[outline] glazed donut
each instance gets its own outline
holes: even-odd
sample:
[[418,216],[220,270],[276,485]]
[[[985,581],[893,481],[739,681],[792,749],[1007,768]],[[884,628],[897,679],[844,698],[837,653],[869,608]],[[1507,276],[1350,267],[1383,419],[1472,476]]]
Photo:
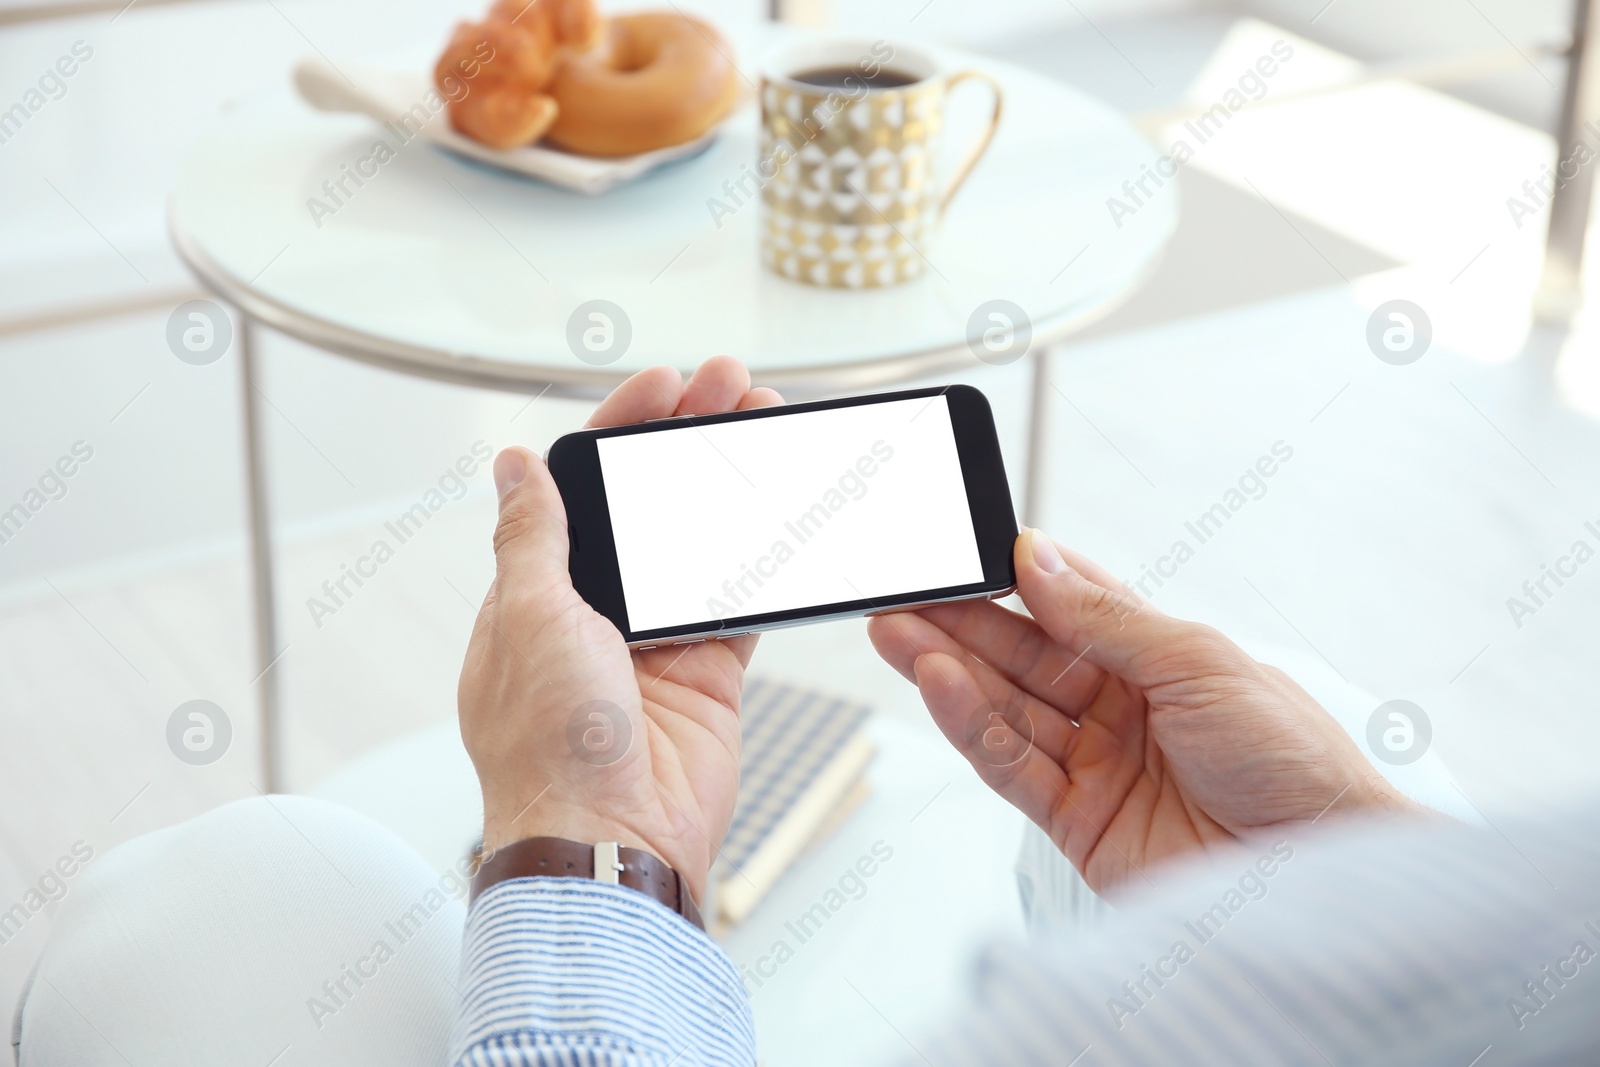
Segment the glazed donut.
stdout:
[[604,26],[593,0],[498,0],[482,23],[460,23],[435,67],[435,85],[449,102],[449,115],[452,126],[464,135],[501,150],[528,145],[543,136],[556,119],[557,104],[545,91],[557,68],[568,55],[595,46]]
[[732,51],[714,28],[695,18],[674,12],[644,12],[611,17],[597,47],[569,57],[560,65],[546,90],[558,103],[558,115],[545,136],[550,143],[576,154],[605,157],[630,155],[691,141],[711,129],[731,112],[739,97],[736,70],[728,57]]

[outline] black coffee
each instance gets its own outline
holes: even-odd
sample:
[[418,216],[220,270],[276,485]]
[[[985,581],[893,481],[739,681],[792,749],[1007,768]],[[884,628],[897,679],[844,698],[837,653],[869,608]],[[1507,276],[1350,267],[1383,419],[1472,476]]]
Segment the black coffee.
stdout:
[[792,74],[792,80],[809,85],[829,89],[859,90],[864,87],[868,89],[893,89],[913,84],[922,79],[894,70],[882,67],[875,73],[869,74],[855,67],[841,66],[816,68]]

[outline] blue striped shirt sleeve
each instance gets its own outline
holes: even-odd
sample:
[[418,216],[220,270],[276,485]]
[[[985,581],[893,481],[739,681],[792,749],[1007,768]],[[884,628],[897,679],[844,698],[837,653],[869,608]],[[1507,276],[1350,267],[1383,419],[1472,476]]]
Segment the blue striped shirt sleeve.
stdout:
[[947,1031],[919,1041],[903,1067],[1167,1067],[1177,1064],[1289,1067],[1380,1064],[1386,1067],[1552,1067],[1600,1062],[1600,803],[1532,821],[1513,820],[1487,828],[1420,822],[1378,826],[1347,822],[1342,833],[1287,827],[1281,837],[1248,842],[1241,853],[1212,856],[1203,867],[1160,870],[1161,890],[1126,900],[1103,928],[1064,942],[990,947],[981,958],[972,1001]]
[[582,879],[537,877],[507,881],[493,886],[474,902],[468,918],[463,957],[463,1006],[451,1057],[456,1067],[748,1067],[755,1062],[754,1030],[747,997],[733,963],[707,935],[641,892]]

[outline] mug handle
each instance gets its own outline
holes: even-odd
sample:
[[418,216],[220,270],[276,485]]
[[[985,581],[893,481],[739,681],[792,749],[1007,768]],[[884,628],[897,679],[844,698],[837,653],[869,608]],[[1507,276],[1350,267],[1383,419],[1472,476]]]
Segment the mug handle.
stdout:
[[999,83],[988,74],[972,69],[967,69],[950,76],[946,81],[946,93],[962,81],[975,80],[986,82],[993,94],[994,102],[992,114],[982,134],[957,167],[940,200],[939,211],[941,219],[952,200],[990,145],[997,129],[1002,112],[1003,94]]

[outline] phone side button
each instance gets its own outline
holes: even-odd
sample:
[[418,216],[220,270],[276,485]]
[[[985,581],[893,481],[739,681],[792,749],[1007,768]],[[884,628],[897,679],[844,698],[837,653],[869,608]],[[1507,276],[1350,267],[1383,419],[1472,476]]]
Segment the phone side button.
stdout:
[[640,652],[654,649],[660,647],[659,645],[644,645],[637,648],[634,650]]
[[699,638],[681,641],[676,641],[671,643],[673,647],[690,645],[705,642],[708,638],[703,637]]

